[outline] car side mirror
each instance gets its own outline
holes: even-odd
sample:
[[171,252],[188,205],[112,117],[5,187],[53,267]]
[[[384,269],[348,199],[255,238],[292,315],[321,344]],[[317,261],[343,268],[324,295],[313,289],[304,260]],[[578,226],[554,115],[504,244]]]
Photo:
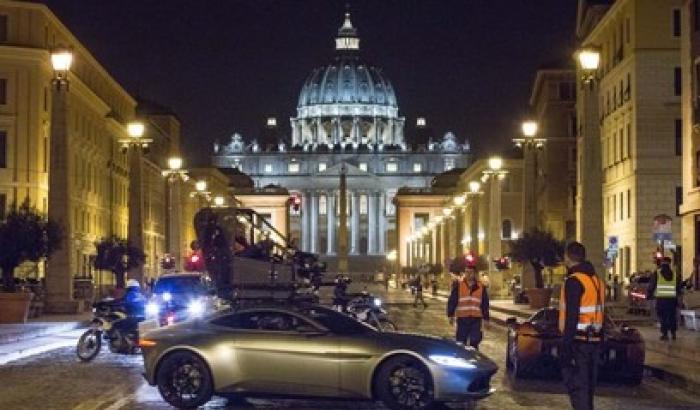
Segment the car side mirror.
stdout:
[[508,317],[506,320],[506,325],[508,326],[512,326],[517,324],[517,320],[516,317]]

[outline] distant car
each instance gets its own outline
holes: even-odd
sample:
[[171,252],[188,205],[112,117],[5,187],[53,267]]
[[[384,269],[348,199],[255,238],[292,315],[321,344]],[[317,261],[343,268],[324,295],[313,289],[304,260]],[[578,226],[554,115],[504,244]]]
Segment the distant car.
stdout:
[[640,275],[631,279],[630,282],[628,294],[628,312],[633,313],[650,314],[651,307],[647,298],[647,292],[652,278],[648,275]]
[[[152,292],[152,296],[146,306],[147,320],[155,320],[157,326],[169,325],[189,318],[201,316],[212,309],[214,302],[213,289],[210,281],[207,276],[201,273],[187,272],[189,273],[175,273],[163,275],[156,280]],[[148,327],[150,323],[145,323],[142,327]]]
[[439,402],[474,401],[492,394],[491,378],[497,371],[496,364],[478,351],[446,339],[412,334],[384,333],[329,308],[313,304],[271,303],[223,312],[200,320],[188,321],[146,333],[140,340],[145,366],[145,377],[149,384],[156,385],[165,401],[178,408],[193,408],[204,404],[213,396],[278,396],[319,397],[364,400],[380,400],[391,409],[426,409]]
[[[508,336],[506,362],[508,373],[515,378],[521,378],[527,376],[560,376],[559,358],[561,350],[561,333],[558,328],[558,318],[559,310],[555,308],[545,308],[538,311],[527,320],[519,324],[515,318],[508,318]],[[616,324],[606,314],[604,326],[606,336],[601,348],[601,359],[599,363],[599,380],[622,381],[635,385],[639,384],[642,380],[645,351],[644,343],[639,332],[629,326]]]

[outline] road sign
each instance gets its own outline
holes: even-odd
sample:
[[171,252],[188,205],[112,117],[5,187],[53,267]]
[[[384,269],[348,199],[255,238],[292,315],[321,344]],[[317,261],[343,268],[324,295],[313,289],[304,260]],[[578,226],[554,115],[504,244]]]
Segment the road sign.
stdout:
[[654,219],[652,229],[652,236],[653,240],[657,242],[668,241],[672,240],[672,219],[667,215],[663,214],[661,215],[657,215]]
[[610,259],[614,259],[617,255],[619,250],[619,240],[618,236],[609,236],[608,239],[607,257]]

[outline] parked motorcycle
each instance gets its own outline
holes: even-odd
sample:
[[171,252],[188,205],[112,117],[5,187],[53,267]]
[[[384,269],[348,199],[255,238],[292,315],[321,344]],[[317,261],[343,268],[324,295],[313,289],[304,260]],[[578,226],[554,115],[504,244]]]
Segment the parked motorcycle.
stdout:
[[80,336],[77,346],[77,356],[82,361],[90,361],[94,359],[101,349],[103,340],[107,343],[111,352],[122,354],[135,354],[138,350],[138,330],[128,330],[123,321],[129,318],[126,312],[124,311],[122,301],[109,298],[97,302],[93,304],[93,312],[94,316],[89,329]]
[[360,294],[349,300],[346,307],[346,312],[357,320],[368,324],[381,331],[390,332],[394,332],[398,330],[397,326],[388,317],[388,313],[382,306],[382,302],[380,298],[367,294]]

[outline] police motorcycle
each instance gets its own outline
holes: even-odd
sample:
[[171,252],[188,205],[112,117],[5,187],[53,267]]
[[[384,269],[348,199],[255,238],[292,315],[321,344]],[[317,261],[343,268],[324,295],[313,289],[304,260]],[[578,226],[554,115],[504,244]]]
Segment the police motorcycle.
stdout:
[[[105,298],[93,304],[93,317],[89,329],[82,334],[79,339],[76,352],[79,359],[86,362],[93,360],[101,350],[103,341],[106,342],[111,352],[121,354],[134,354],[138,352],[138,322],[143,320],[142,312],[129,315],[127,304],[131,301],[124,299]],[[128,291],[137,292],[131,289],[139,289],[138,281],[130,280],[127,285]]]
[[344,275],[338,275],[335,280],[333,307],[336,310],[347,314],[359,321],[363,322],[381,331],[393,332],[398,330],[397,326],[388,317],[388,313],[382,306],[382,300],[365,292],[354,294],[347,294],[347,287],[351,283],[351,279]]

